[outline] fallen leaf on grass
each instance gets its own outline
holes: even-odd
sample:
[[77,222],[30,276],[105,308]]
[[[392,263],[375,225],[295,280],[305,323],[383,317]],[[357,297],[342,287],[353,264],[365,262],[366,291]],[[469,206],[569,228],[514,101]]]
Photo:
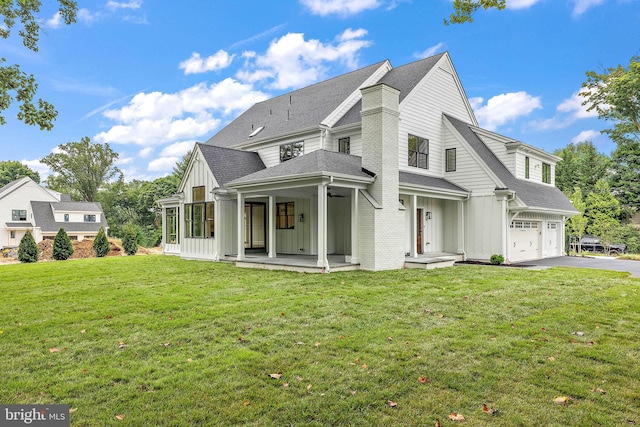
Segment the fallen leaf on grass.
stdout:
[[105,316],[105,319],[111,319],[114,317],[112,315],[109,315]]
[[572,334],[578,336],[584,336],[585,334],[586,333],[579,331],[575,331],[577,332],[573,332]]
[[243,403],[243,407],[244,405],[245,407],[249,405],[250,403],[250,401],[246,400],[248,401],[244,401]]
[[595,342],[591,341],[589,341],[585,343],[587,346],[591,346],[595,345]]
[[626,420],[627,424],[634,425],[636,425],[637,424],[635,420],[628,419]]
[[245,338],[244,338],[241,336],[239,336],[237,340],[240,342],[242,342],[246,341]]
[[84,329],[80,331],[81,334],[85,334],[86,332],[86,330]]
[[462,414],[459,414],[454,412],[449,415],[449,419],[453,421],[462,422],[466,422],[466,420]]
[[365,371],[367,369],[367,365],[365,362],[362,366],[362,367]]
[[60,351],[60,349],[53,347],[51,348],[49,348],[50,353],[59,353]]
[[547,360],[551,361],[555,361],[555,358],[552,356],[551,356],[547,358],[549,359]]
[[388,405],[391,407],[395,407],[397,406],[397,402],[391,401],[392,400],[388,400]]
[[421,376],[418,378],[418,382],[421,383],[428,383],[429,381],[426,376]]
[[300,341],[299,341],[294,344],[296,345],[304,345],[304,343]]
[[541,330],[542,332],[546,332],[548,330],[544,327],[542,327]]
[[436,422],[434,426],[435,427],[441,427],[441,424],[439,420],[437,419],[436,418]]
[[275,379],[280,379],[282,377],[282,373],[280,371],[279,373],[275,373],[269,374],[269,377]]
[[303,379],[301,376],[297,375],[295,376],[296,380],[300,381],[304,380]]
[[119,342],[119,347],[117,348],[122,349],[129,346],[122,341]]
[[606,394],[606,391],[604,389],[600,388],[596,388],[589,390],[592,392],[597,392],[602,394]]
[[312,384],[308,384],[307,386],[307,390],[310,390],[312,388]]
[[443,318],[444,316],[444,314],[438,314],[437,317],[439,318]]
[[496,415],[500,412],[499,411],[491,408],[487,405],[483,403],[482,408],[482,412],[486,414],[492,415]]
[[314,345],[316,347],[318,347],[322,344],[319,342],[315,342]]
[[116,415],[116,418],[119,420],[123,420],[125,416],[124,414],[118,414],[120,415]]
[[285,388],[289,388],[290,386],[290,384],[288,383],[283,383],[283,387]]
[[162,343],[161,345],[165,347],[167,347],[171,345],[172,344],[168,342],[166,343]]
[[552,400],[557,404],[564,405],[568,403],[570,399],[569,397],[565,396],[557,396]]
[[78,408],[70,408],[69,411],[69,413],[73,413],[77,411]]
[[390,336],[388,337],[387,338],[388,341],[393,341],[393,337]]

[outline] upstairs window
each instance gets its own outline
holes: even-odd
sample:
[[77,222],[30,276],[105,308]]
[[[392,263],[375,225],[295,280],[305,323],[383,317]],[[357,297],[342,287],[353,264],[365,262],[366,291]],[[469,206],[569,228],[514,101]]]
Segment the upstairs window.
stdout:
[[303,154],[304,148],[304,141],[299,141],[301,142],[297,142],[280,145],[280,162],[283,162],[299,156]]
[[529,157],[525,157],[525,178],[528,179],[529,179],[530,161]]
[[85,214],[84,217],[84,222],[96,222],[96,215],[94,214]]
[[408,135],[408,166],[419,167],[417,168],[428,169],[429,167],[429,140],[413,135]]
[[203,186],[192,187],[192,202],[201,202],[205,200],[205,187]]
[[64,214],[64,222],[69,222],[69,214]]
[[276,229],[294,229],[295,225],[295,207],[294,202],[288,202],[284,203],[276,203]]
[[455,147],[450,149],[446,149],[445,154],[446,152],[446,172],[451,172],[456,171],[456,151]]
[[340,138],[338,141],[338,152],[346,154],[350,154],[350,137],[345,137],[347,138]]
[[551,182],[551,165],[546,163],[542,163],[542,182],[545,183],[550,184]]
[[26,221],[27,219],[27,211],[25,210],[12,210],[12,221]]

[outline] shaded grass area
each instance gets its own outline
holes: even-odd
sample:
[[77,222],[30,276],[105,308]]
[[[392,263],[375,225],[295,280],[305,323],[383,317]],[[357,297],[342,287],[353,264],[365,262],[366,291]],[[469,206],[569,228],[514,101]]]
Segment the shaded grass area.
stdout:
[[[353,272],[312,275],[236,268],[229,264],[181,260],[173,257],[142,256],[0,266],[0,367],[0,404],[61,403],[72,405],[72,426],[121,425],[247,425],[258,426],[285,425],[434,425],[436,419],[447,425],[450,412],[461,413],[473,426],[509,426],[628,425],[629,420],[640,423],[640,342],[640,281],[623,273],[561,268],[542,271],[467,265],[430,271]],[[557,405],[552,401],[556,395],[569,396],[569,405]],[[495,416],[482,413],[482,403],[500,411]]]

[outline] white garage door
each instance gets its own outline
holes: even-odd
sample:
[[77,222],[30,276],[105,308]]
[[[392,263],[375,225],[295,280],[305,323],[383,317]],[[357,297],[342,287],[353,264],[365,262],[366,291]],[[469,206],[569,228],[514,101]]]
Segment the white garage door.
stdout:
[[513,221],[511,225],[511,239],[510,254],[509,258],[511,262],[535,259],[540,258],[539,249],[539,223],[534,221]]
[[561,224],[554,222],[548,222],[547,225],[547,235],[545,240],[546,246],[546,251],[545,249],[546,256],[558,256],[562,255],[561,247],[562,249],[561,240]]

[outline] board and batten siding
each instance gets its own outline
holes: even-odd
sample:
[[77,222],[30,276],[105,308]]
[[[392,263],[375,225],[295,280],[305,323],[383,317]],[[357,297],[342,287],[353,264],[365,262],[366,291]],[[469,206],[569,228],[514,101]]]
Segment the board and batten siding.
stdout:
[[[183,188],[185,204],[192,203],[192,187],[205,186],[205,201],[210,202],[214,200],[211,191],[218,186],[207,164],[198,150],[194,159],[188,172]],[[181,257],[185,258],[202,259],[212,260],[216,258],[216,245],[215,238],[187,238],[185,231],[184,205],[181,205],[180,214]]]
[[343,198],[329,198],[327,209],[328,220],[327,241],[327,254],[342,254],[347,255],[351,254],[351,197],[345,197]]
[[[459,89],[453,74],[446,63],[442,63],[420,83],[414,89],[400,104],[399,141],[399,165],[400,169],[408,172],[438,176],[443,176],[444,168],[444,153],[442,137],[442,114],[445,113],[465,121],[473,122],[466,107],[465,96]],[[408,143],[407,139],[409,134],[415,135],[429,140],[429,170],[408,166]]]
[[504,224],[502,224],[502,213],[501,211],[502,203],[498,201],[494,195],[486,195],[482,196],[472,196],[467,202],[465,215],[466,219],[466,236],[465,241],[467,242],[466,253],[468,259],[487,260],[494,254],[501,254],[502,250],[502,236]]
[[[311,225],[315,223],[315,219],[317,216],[311,203],[311,199],[303,198],[276,197],[276,203],[294,202],[295,224],[293,229],[276,229],[276,252],[280,254],[312,254],[316,252],[311,246],[311,231],[316,229]],[[303,222],[299,222],[299,216],[301,213],[304,217]]]

